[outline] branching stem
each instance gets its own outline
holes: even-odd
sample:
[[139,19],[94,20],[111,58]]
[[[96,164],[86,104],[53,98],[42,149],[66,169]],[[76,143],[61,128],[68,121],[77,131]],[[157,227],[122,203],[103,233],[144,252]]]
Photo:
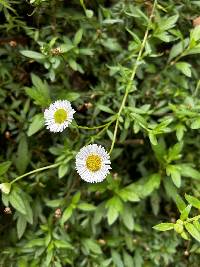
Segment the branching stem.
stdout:
[[125,93],[117,115],[115,126],[112,143],[110,149],[109,154],[113,153],[112,152],[116,141],[117,133],[119,125],[119,120],[122,112],[125,106],[127,98],[131,88],[133,80],[134,80],[135,76],[139,63],[140,59],[141,61],[143,51],[145,47],[147,40],[151,23],[152,19],[154,15],[155,8],[157,4],[157,0],[155,0],[153,6],[147,27],[141,46],[141,47],[135,62],[133,68],[130,78],[125,89]]
[[12,181],[11,180],[10,184],[16,183],[14,182],[18,181],[23,178],[29,175],[31,175],[38,172],[49,169],[58,167],[60,164],[61,163],[57,163],[55,164],[54,164],[47,166],[36,169],[26,173],[22,175],[17,177]]

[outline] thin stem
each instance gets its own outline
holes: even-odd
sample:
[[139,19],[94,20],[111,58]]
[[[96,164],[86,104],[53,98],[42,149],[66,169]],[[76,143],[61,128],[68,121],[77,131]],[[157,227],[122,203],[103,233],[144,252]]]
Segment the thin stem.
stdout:
[[22,179],[22,178],[35,173],[45,170],[53,168],[55,168],[61,164],[59,163],[55,163],[57,164],[54,164],[47,166],[39,168],[35,170],[29,172],[17,177],[12,181],[9,183],[12,184],[21,179]]
[[77,128],[89,130],[93,130],[103,128],[107,126],[107,125],[111,123],[109,122],[107,123],[102,125],[91,127],[83,126],[79,126],[78,124]]
[[198,80],[195,90],[193,94],[193,96],[197,96],[199,88],[200,88],[200,80]]
[[121,105],[117,114],[117,118],[116,121],[115,126],[112,143],[111,146],[109,153],[110,154],[111,154],[114,147],[116,141],[117,133],[119,125],[119,119],[124,107],[125,107],[126,102],[130,89],[132,85],[132,81],[133,81],[135,76],[139,61],[141,60],[143,51],[147,40],[151,22],[153,17],[155,8],[157,3],[157,0],[155,0],[153,6],[151,14],[149,18],[149,20],[141,46],[140,50],[137,57],[128,83],[125,89],[125,92]]

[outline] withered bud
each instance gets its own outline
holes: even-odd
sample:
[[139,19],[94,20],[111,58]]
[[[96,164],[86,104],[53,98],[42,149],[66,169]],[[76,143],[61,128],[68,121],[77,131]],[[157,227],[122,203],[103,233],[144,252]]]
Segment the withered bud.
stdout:
[[12,47],[16,47],[17,46],[17,42],[13,40],[12,39],[9,43],[10,46]]
[[114,173],[113,176],[114,180],[117,180],[118,178],[118,173]]
[[97,29],[96,34],[97,32],[97,36],[100,36],[102,32],[101,29]]
[[11,207],[7,207],[4,209],[4,213],[8,214],[12,214],[12,212],[10,208]]
[[62,213],[60,208],[57,208],[55,211],[54,217],[55,216],[57,218],[61,218]]
[[94,94],[93,94],[89,97],[92,99],[93,99],[97,96]]
[[11,135],[12,134],[8,131],[5,132],[5,137],[6,139],[10,139]]
[[69,228],[69,224],[65,224],[64,227],[65,230],[68,230]]
[[62,52],[60,47],[55,48],[51,49],[51,53],[54,55],[58,55]]
[[193,22],[193,26],[195,27],[199,25],[200,25],[200,17],[198,17],[194,19]]
[[85,107],[88,109],[92,107],[94,105],[92,103],[88,102],[89,103],[85,103]]
[[100,245],[105,245],[106,243],[107,242],[103,239],[99,239],[98,242]]
[[96,191],[95,194],[96,197],[99,197],[101,193],[98,191]]
[[185,256],[189,256],[189,254],[188,250],[185,250],[184,253]]
[[176,219],[172,217],[170,220],[173,224],[174,223],[176,222]]

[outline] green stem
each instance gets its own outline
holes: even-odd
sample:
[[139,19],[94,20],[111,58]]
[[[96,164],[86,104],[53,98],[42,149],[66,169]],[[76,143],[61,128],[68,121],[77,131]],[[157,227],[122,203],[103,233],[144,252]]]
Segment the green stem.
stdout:
[[195,90],[193,94],[193,96],[197,96],[199,88],[200,88],[200,80],[198,80]]
[[116,121],[115,126],[112,143],[111,146],[109,153],[110,154],[111,154],[114,147],[116,141],[117,133],[119,125],[119,119],[122,112],[125,106],[126,102],[130,89],[132,85],[133,79],[134,81],[135,76],[139,61],[141,60],[143,51],[147,40],[151,22],[153,17],[155,8],[157,3],[157,0],[155,0],[154,3],[147,27],[141,46],[140,50],[137,57],[128,83],[125,89],[125,92],[121,105],[117,114],[117,118]]
[[89,130],[93,130],[103,128],[107,126],[107,125],[111,123],[109,121],[108,123],[101,125],[92,127],[82,126],[77,126],[77,128]]
[[17,177],[12,181],[9,183],[12,184],[26,176],[31,175],[38,172],[49,169],[54,168],[55,168],[61,164],[59,163],[55,163],[57,164],[54,164],[47,166],[39,168],[35,170],[29,172]]

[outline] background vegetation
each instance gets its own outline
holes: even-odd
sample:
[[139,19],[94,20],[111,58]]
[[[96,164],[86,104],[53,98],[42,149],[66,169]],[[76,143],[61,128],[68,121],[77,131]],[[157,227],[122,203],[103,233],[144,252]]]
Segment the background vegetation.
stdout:
[[[97,0],[91,1],[38,0],[24,1],[0,0],[1,21],[0,30],[0,104],[0,144],[1,148],[0,163],[0,178],[2,194],[0,224],[0,267],[36,267],[40,266],[63,267],[67,266],[82,267],[151,267],[159,266],[196,267],[200,266],[200,226],[198,221],[200,205],[200,137],[199,133],[200,123],[199,77],[200,67],[200,20],[198,16],[200,9],[199,1],[182,0],[156,1]],[[83,145],[95,142],[102,145],[109,151],[111,148],[112,172],[103,183],[91,185],[82,181],[75,171],[74,157]],[[61,133],[53,134],[44,128],[43,111],[49,104],[58,99],[68,99],[76,111],[75,120],[70,128]],[[37,170],[24,177],[20,175]],[[55,163],[55,165],[38,170]]]

